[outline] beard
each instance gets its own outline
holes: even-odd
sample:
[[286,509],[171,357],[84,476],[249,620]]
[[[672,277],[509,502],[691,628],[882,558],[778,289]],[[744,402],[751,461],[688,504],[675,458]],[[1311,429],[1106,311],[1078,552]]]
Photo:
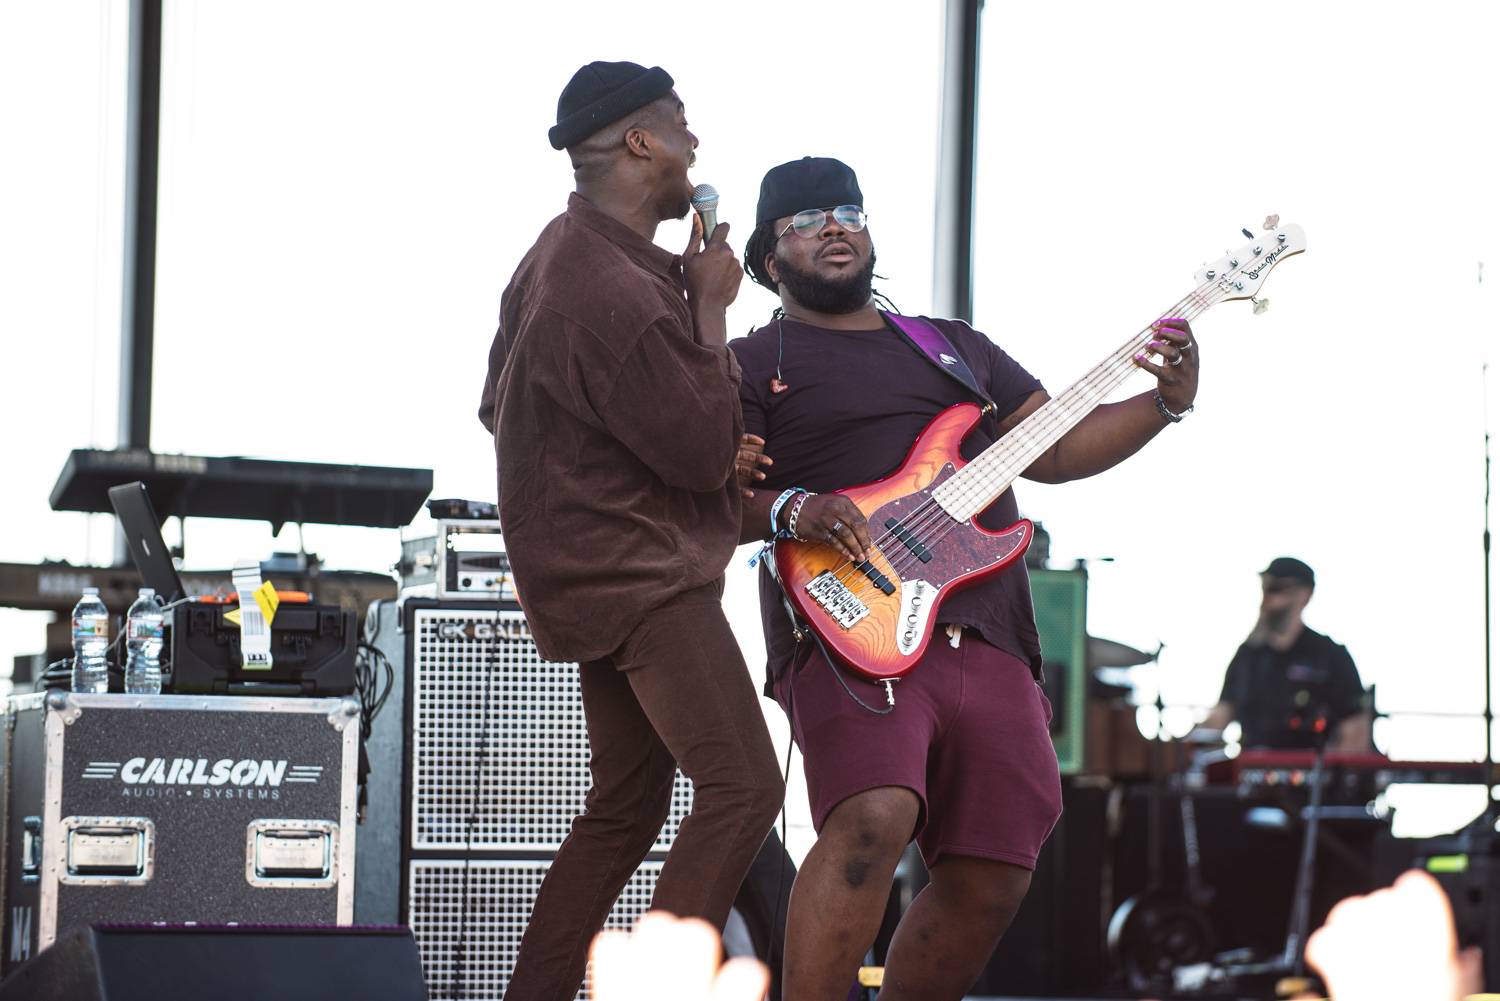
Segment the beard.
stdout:
[[797,302],[811,311],[836,315],[855,312],[869,303],[872,295],[872,283],[876,257],[872,247],[869,259],[860,271],[835,279],[825,278],[812,271],[802,271],[778,256],[780,282]]

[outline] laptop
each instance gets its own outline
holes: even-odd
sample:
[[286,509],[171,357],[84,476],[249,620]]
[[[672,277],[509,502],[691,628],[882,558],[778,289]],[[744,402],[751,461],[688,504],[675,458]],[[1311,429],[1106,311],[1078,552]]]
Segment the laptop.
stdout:
[[169,603],[185,597],[185,590],[160,530],[162,522],[156,513],[143,482],[137,481],[110,488],[107,493],[144,586],[153,588],[164,601]]

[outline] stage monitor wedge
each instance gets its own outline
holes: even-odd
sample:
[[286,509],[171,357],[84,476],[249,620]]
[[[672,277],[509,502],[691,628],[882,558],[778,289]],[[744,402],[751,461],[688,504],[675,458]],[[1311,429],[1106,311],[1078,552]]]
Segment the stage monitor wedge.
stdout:
[[427,1001],[427,993],[412,932],[403,928],[289,928],[134,927],[101,925],[77,929],[0,981],[0,1001],[324,1001],[347,998],[362,1001]]

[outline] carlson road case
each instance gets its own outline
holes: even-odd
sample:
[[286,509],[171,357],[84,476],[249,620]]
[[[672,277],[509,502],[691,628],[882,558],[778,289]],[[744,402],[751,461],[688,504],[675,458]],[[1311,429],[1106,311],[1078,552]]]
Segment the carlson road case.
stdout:
[[359,718],[356,700],[166,695],[79,694],[59,691],[14,697],[7,702],[3,780],[3,940],[0,969],[7,973],[74,927],[98,922],[309,925],[347,925],[352,922]]

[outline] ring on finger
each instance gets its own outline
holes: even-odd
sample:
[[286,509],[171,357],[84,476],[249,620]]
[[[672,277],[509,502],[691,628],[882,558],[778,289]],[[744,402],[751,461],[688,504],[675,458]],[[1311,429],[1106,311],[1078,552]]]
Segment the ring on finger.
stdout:
[[1169,361],[1169,365],[1173,366],[1177,366],[1182,363],[1184,355],[1180,352],[1176,357]]
[[1179,346],[1179,350],[1184,353],[1192,349],[1193,345],[1193,341],[1187,341],[1187,342]]
[[830,535],[836,534],[843,530],[844,526],[841,520],[836,520],[830,528]]

